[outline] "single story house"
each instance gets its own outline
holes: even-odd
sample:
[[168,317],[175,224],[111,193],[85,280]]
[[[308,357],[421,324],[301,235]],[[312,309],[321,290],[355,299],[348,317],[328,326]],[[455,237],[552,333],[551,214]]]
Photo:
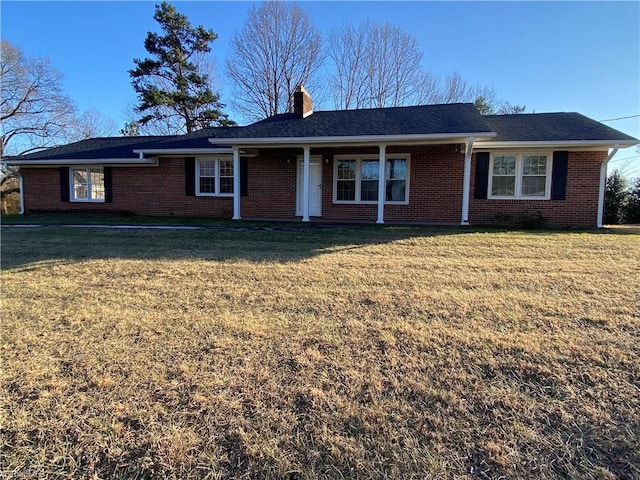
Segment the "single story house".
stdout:
[[606,164],[618,149],[638,144],[639,140],[577,113],[550,113],[482,116],[471,103],[314,112],[310,96],[301,86],[294,94],[294,113],[280,114],[247,126],[207,128],[190,134],[175,136],[94,138],[6,160],[7,165],[20,168],[24,211],[129,212],[142,215],[170,215],[284,219],[387,222],[425,224],[489,224],[512,223],[529,216],[543,217],[550,225],[565,227],[601,227]]

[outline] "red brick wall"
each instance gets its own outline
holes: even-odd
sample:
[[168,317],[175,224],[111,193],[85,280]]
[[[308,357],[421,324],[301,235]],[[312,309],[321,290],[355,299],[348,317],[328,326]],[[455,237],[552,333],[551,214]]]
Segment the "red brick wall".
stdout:
[[[233,213],[233,197],[198,197],[185,195],[184,158],[168,158],[160,160],[159,167],[116,167],[112,168],[113,190],[113,203],[60,202],[60,168],[23,168],[26,212],[41,211],[128,212],[145,215],[169,215],[231,217]],[[387,154],[406,153],[411,154],[410,171],[409,205],[385,205],[385,221],[413,223],[459,223],[461,218],[462,190],[464,155],[458,151],[458,145],[432,145],[408,147],[387,147]],[[595,226],[600,165],[607,152],[570,152],[569,157],[566,201],[474,200],[473,195],[475,164],[475,154],[472,162],[470,212],[470,224],[495,224],[518,221],[521,216],[541,213],[554,226]],[[287,219],[295,218],[296,194],[296,154],[303,154],[301,150],[283,152],[269,150],[249,159],[248,176],[248,195],[241,197],[241,216],[246,217],[280,218]],[[378,153],[378,148],[312,150],[312,155],[323,155],[323,219],[368,221],[375,222],[377,215],[377,205],[357,205],[333,204],[333,155],[351,153]]]
[[475,153],[472,158],[471,189],[469,220],[471,224],[482,225],[516,224],[525,218],[539,214],[547,220],[551,226],[568,227],[596,227],[600,168],[607,155],[607,151],[601,152],[569,152],[566,196],[566,200],[480,200],[474,199],[473,189],[475,180]]
[[[409,205],[385,205],[384,214],[385,221],[392,222],[421,223],[460,223],[461,213],[464,155],[458,152],[457,145],[431,145],[408,147],[396,146],[388,147],[386,151],[388,156],[397,153],[410,154],[409,189]],[[377,204],[354,205],[333,203],[333,160],[323,166],[323,204],[322,213],[324,219],[347,219],[371,221],[375,222],[377,218]],[[378,148],[368,149],[338,149],[323,151],[323,157],[332,158],[331,154],[366,153],[379,154]]]

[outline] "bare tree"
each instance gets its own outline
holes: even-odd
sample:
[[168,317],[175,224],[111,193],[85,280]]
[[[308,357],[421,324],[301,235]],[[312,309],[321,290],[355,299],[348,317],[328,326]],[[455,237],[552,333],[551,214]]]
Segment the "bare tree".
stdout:
[[368,23],[361,23],[358,28],[346,23],[340,30],[334,29],[329,33],[328,42],[328,57],[332,61],[336,71],[334,76],[330,80],[330,84],[333,94],[335,109],[355,109],[367,106],[369,97],[366,87],[366,64],[368,28]]
[[335,108],[351,108],[399,106],[416,103],[418,93],[424,79],[421,65],[422,55],[416,38],[387,23],[382,25],[363,22],[357,27],[346,24],[339,30],[333,29],[329,35],[328,55],[336,72],[330,82],[334,95]]
[[2,39],[1,46],[0,76],[1,90],[0,112],[1,132],[0,153],[3,157],[7,155],[18,155],[57,145],[64,142],[68,127],[73,122],[75,111],[73,103],[63,92],[61,86],[62,74],[53,67],[47,58],[27,58],[20,49]]
[[103,116],[96,108],[90,108],[73,118],[72,122],[68,126],[65,132],[65,141],[72,142],[89,138],[113,136],[117,134],[117,127],[114,121],[110,118]]
[[319,90],[317,74],[323,60],[320,32],[312,23],[308,15],[295,3],[275,1],[271,0],[252,7],[243,28],[233,36],[230,46],[230,55],[227,60],[227,71],[234,84],[235,94],[234,106],[250,120],[256,120],[292,110],[291,98],[296,86],[304,84],[311,91]]

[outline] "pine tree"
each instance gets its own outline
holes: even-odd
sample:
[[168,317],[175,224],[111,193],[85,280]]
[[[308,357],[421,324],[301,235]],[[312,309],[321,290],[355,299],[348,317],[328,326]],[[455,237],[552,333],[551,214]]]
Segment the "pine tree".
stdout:
[[626,178],[616,169],[607,178],[605,192],[604,217],[604,223],[611,224],[619,224],[624,223],[624,218],[625,210],[628,198],[628,193],[627,189],[628,185]]
[[632,224],[640,224],[640,178],[636,178],[632,183],[629,189],[628,201],[626,206],[625,213],[625,222]]
[[135,110],[142,115],[138,122],[156,133],[173,134],[188,132],[211,126],[225,126],[235,124],[221,111],[224,107],[218,95],[211,90],[208,76],[204,71],[205,54],[211,51],[211,44],[217,37],[213,30],[201,26],[193,27],[186,16],[178,12],[172,4],[166,2],[156,6],[154,18],[159,24],[163,33],[148,32],[143,45],[152,58],[134,59],[135,68],[129,71],[139,102]]

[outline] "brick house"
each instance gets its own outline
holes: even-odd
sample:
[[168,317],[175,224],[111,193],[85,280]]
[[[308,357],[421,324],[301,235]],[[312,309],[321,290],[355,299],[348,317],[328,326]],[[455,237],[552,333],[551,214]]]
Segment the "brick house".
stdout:
[[300,86],[294,95],[294,113],[277,115],[244,127],[208,128],[187,135],[158,137],[118,137],[90,139],[4,161],[20,168],[24,211],[127,212],[143,215],[170,215],[254,218],[412,223],[421,224],[507,224],[538,215],[555,227],[601,227],[606,163],[618,149],[638,144],[638,140],[577,113],[555,113],[481,116],[472,103],[314,112],[310,96]]

